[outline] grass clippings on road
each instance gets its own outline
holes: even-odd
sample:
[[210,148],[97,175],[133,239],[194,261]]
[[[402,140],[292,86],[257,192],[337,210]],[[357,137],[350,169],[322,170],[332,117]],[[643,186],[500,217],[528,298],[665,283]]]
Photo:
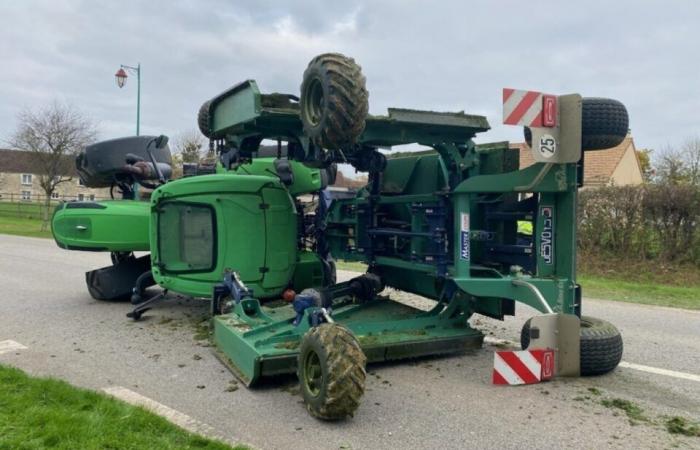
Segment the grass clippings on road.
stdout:
[[696,423],[693,423],[686,419],[682,417],[675,416],[675,417],[668,418],[665,422],[665,425],[668,432],[672,434],[679,434],[687,436],[696,437],[700,437],[700,425]]
[[[0,365],[0,448],[25,449],[45,448],[68,449],[212,449],[231,450],[228,445],[187,432],[164,419],[141,408],[133,406],[99,393],[74,387],[62,381],[52,379],[30,377],[18,369]],[[247,447],[235,447],[240,450]]]

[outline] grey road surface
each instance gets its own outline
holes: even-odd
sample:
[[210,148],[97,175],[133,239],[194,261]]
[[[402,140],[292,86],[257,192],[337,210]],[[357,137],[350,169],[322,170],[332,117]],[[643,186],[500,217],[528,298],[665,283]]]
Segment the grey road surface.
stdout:
[[[54,376],[79,386],[98,390],[120,385],[210,425],[219,435],[263,449],[304,448],[314,449],[451,448],[523,449],[528,448],[700,448],[700,439],[669,434],[662,425],[666,416],[680,416],[700,421],[700,382],[620,367],[610,375],[592,378],[562,379],[537,385],[517,387],[493,386],[490,381],[495,346],[490,345],[466,355],[368,366],[367,392],[354,418],[338,423],[319,422],[305,412],[293,377],[275,380],[255,389],[229,389],[234,378],[213,355],[207,341],[199,337],[207,309],[207,302],[177,297],[151,311],[138,323],[125,317],[129,304],[93,301],[85,289],[84,272],[110,263],[107,254],[63,251],[50,240],[0,235],[0,340],[14,340],[28,348],[0,355],[0,364],[14,365],[32,374]],[[583,313],[608,319],[618,326],[625,340],[624,360],[635,364],[700,375],[700,313],[696,312],[586,299]],[[522,321],[535,313],[523,306],[516,317],[500,322],[477,316],[471,322],[490,336],[516,341]],[[647,420],[632,424],[623,410],[602,406],[601,399],[626,399],[643,408]]]

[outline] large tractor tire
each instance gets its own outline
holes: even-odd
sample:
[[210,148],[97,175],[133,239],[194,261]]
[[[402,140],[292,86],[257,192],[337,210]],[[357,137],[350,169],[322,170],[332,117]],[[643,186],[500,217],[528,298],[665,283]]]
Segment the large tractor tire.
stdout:
[[309,64],[303,75],[300,100],[300,114],[305,134],[316,144],[328,149],[337,149],[346,145],[354,144],[365,128],[365,123],[368,112],[368,94],[360,67],[353,59],[337,53],[327,53],[315,57]]
[[317,418],[325,420],[338,420],[352,415],[358,407],[364,391],[366,375],[366,358],[356,339],[348,329],[338,324],[325,323],[311,329],[303,336],[300,348],[297,373],[300,383],[302,396],[310,414]]
[[198,112],[198,126],[200,131],[205,137],[209,138],[211,137],[210,120],[210,116],[209,109],[212,101],[205,101],[201,106]]
[[[582,99],[582,140],[581,145],[583,151],[600,150],[614,147],[620,144],[628,134],[629,122],[627,110],[621,102],[613,99],[591,97]],[[530,129],[525,127],[524,132],[526,142],[530,147],[532,139]]]
[[[588,316],[582,316],[580,332],[580,368],[582,376],[602,375],[615,369],[621,360],[623,351],[623,343],[621,335],[615,326],[606,321]],[[528,347],[530,340],[530,320],[528,319],[523,326],[521,333],[521,345],[524,350]]]

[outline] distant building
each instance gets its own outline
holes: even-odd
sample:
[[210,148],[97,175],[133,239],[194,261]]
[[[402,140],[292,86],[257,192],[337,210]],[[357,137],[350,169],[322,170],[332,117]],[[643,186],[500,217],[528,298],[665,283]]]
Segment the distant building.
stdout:
[[[584,152],[584,187],[598,187],[612,184],[617,186],[628,185],[638,185],[643,183],[643,174],[632,136],[628,134],[621,144],[609,149]],[[510,146],[520,150],[520,169],[525,168],[535,163],[530,148],[526,143],[515,143]]]
[[[45,193],[39,183],[40,174],[36,173],[36,168],[33,163],[36,154],[26,151],[0,149],[0,201],[31,201],[44,200]],[[109,189],[95,189],[86,187],[81,184],[71,155],[65,157],[71,159],[71,164],[64,165],[70,168],[70,173],[63,173],[63,177],[72,177],[72,180],[61,182],[56,188],[52,198],[56,200],[87,200],[104,199],[109,197]]]

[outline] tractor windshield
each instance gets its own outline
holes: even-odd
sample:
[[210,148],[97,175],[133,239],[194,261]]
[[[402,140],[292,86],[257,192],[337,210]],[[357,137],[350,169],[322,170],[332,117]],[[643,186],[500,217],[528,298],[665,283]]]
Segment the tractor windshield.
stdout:
[[200,204],[181,202],[165,202],[159,207],[158,222],[158,248],[159,260],[162,270],[170,272],[196,272],[213,270],[216,264],[215,212],[211,206]]

